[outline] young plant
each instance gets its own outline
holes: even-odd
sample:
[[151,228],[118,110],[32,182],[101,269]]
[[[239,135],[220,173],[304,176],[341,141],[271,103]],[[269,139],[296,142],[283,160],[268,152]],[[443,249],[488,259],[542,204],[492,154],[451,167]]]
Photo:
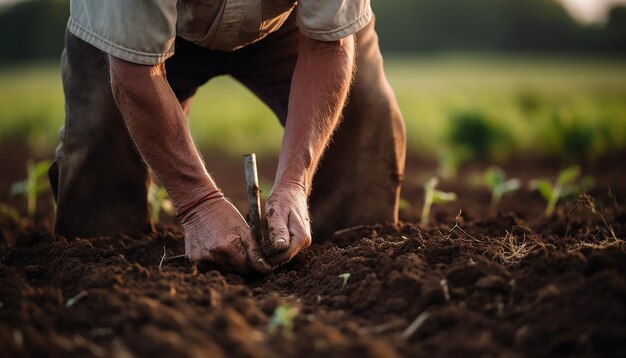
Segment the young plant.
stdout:
[[350,273],[343,273],[338,275],[338,277],[342,279],[342,284],[341,289],[342,291],[345,287],[350,277]]
[[578,166],[572,166],[561,171],[559,174],[555,183],[549,181],[544,179],[540,179],[532,180],[530,184],[531,189],[538,190],[547,203],[546,212],[546,216],[551,216],[554,212],[556,205],[561,198],[587,190],[592,184],[590,178],[586,178],[579,186],[575,182],[582,172]]
[[285,332],[291,332],[294,324],[294,320],[298,313],[298,309],[290,306],[282,304],[276,307],[272,315],[268,326],[268,330],[271,335],[275,334],[279,329]]
[[47,172],[51,162],[46,160],[37,162],[36,163],[31,160],[27,161],[27,178],[21,181],[14,183],[9,190],[12,195],[23,195],[27,201],[27,212],[30,217],[34,216],[36,212],[37,202],[38,197],[44,190],[48,188]]
[[148,195],[148,199],[151,217],[153,223],[159,222],[160,216],[160,212],[162,211],[171,216],[175,214],[175,212],[171,201],[168,196],[166,191],[163,187],[159,186],[152,182],[150,185]]
[[521,187],[521,181],[518,179],[512,179],[506,180],[505,172],[499,167],[492,166],[483,173],[484,184],[491,189],[492,193],[491,204],[491,209],[494,210],[498,207],[504,194],[513,192],[517,190]]
[[437,190],[436,187],[438,184],[438,180],[435,176],[429,179],[424,186],[425,193],[424,204],[422,210],[420,225],[427,226],[429,222],[430,211],[433,204],[443,204],[452,202],[456,201],[457,197],[456,193],[450,192],[445,192]]

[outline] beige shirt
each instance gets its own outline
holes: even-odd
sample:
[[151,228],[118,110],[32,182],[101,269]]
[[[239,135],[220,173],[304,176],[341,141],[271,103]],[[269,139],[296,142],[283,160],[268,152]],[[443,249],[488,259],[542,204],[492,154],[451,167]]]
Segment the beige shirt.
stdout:
[[372,14],[369,0],[285,0],[71,0],[71,13],[67,28],[71,33],[101,50],[114,56],[134,63],[150,65],[161,63],[174,54],[174,39],[178,36],[204,47],[226,51],[233,51],[261,39],[280,28],[292,11],[297,11],[297,23],[301,33],[310,38],[323,41],[335,41],[355,33],[370,22]]

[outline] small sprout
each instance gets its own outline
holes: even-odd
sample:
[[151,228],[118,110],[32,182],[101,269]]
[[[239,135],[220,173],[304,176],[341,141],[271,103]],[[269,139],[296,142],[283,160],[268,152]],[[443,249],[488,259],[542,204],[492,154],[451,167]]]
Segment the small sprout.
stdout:
[[430,316],[430,314],[427,310],[418,315],[416,318],[405,330],[402,335],[402,338],[406,340],[410,338],[423,324]]
[[64,305],[68,308],[74,306],[78,301],[87,296],[88,296],[88,292],[84,290],[83,290],[78,293],[78,294],[67,300],[66,304]]
[[559,174],[555,183],[549,181],[544,179],[537,179],[530,182],[531,189],[539,191],[541,195],[547,203],[546,212],[546,216],[551,216],[554,212],[557,203],[562,198],[588,190],[593,184],[592,179],[588,177],[582,178],[580,185],[575,184],[576,180],[582,172],[578,166],[572,166],[561,171]]
[[148,198],[152,222],[155,223],[159,222],[160,214],[161,210],[170,216],[175,214],[175,212],[171,200],[170,200],[166,191],[163,187],[156,185],[154,182],[150,184],[148,195]]
[[163,248],[163,255],[161,257],[158,268],[160,272],[162,270],[162,266],[165,259],[167,255],[166,254],[166,250],[164,245]]
[[420,224],[423,226],[427,226],[429,222],[430,211],[433,204],[443,204],[452,202],[456,201],[457,197],[456,193],[450,192],[444,192],[435,189],[438,183],[438,179],[435,177],[433,177],[424,185],[425,195]]
[[13,339],[17,347],[22,348],[24,340],[23,334],[21,330],[17,329],[16,328],[13,332]]
[[13,195],[22,195],[26,197],[27,203],[27,212],[30,217],[34,217],[36,210],[38,196],[46,189],[49,188],[47,177],[48,169],[50,166],[50,161],[45,160],[37,162],[30,160],[27,163],[27,178],[22,181],[17,182],[12,185],[9,192]]
[[287,305],[279,305],[274,311],[272,315],[268,326],[268,330],[271,335],[275,334],[278,330],[282,330],[284,332],[291,332],[293,328],[294,324],[294,320],[298,313],[298,309]]
[[521,186],[521,181],[518,179],[512,179],[506,180],[506,176],[504,172],[501,168],[493,166],[486,170],[483,176],[485,185],[490,188],[492,192],[491,205],[492,210],[498,207],[504,194],[518,190]]
[[451,297],[450,298],[449,287],[446,279],[442,279],[441,281],[440,279],[440,285],[442,288],[443,293],[446,301],[450,301]]
[[337,276],[343,280],[341,288],[342,291],[344,289],[350,277],[350,273],[342,273],[344,274],[340,274]]

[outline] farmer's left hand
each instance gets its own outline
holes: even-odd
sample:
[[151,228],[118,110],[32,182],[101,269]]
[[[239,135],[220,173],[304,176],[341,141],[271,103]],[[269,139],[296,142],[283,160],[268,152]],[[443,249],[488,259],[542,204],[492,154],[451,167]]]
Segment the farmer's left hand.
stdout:
[[292,259],[297,253],[311,245],[312,240],[306,190],[303,186],[296,184],[277,184],[272,190],[267,201],[265,213],[267,218],[269,230],[269,238],[276,253],[268,258],[271,264],[278,265],[285,263]]

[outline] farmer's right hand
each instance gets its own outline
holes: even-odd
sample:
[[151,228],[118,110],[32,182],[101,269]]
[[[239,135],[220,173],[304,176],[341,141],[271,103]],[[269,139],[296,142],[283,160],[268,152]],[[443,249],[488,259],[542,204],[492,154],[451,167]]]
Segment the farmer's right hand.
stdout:
[[268,198],[266,205],[266,216],[268,221],[269,237],[275,252],[267,258],[272,265],[280,265],[289,261],[301,251],[310,246],[312,241],[311,237],[310,218],[307,199],[307,191],[303,185],[291,183],[289,184],[277,183],[272,190]]
[[192,261],[205,260],[213,262],[223,269],[228,270],[234,269],[241,274],[247,274],[252,269],[264,273],[271,271],[271,267],[266,262],[261,253],[259,246],[253,238],[253,234],[250,228],[238,210],[224,197],[222,193],[216,190],[184,209],[178,215],[185,232],[185,255]]

